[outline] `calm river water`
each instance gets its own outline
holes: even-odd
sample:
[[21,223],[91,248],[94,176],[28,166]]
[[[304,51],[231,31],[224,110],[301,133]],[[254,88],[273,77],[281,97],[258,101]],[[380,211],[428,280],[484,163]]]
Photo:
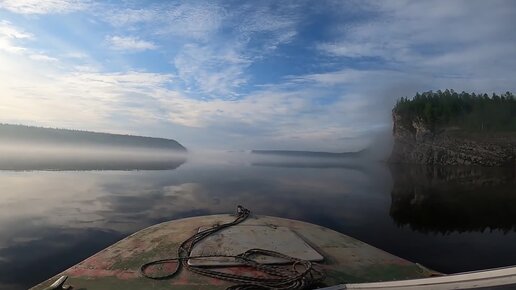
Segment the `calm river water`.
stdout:
[[[389,167],[381,163],[358,163],[308,159],[278,160],[274,159],[232,158],[230,154],[217,158],[197,158],[169,166],[142,166],[137,168],[163,170],[102,170],[74,171],[73,163],[67,163],[64,171],[38,171],[41,167],[24,164],[11,170],[0,170],[0,289],[25,289],[63,270],[136,231],[159,222],[185,217],[233,212],[237,204],[241,204],[251,209],[254,213],[302,220],[328,227],[361,240],[399,256],[446,273],[465,271],[516,264],[516,181],[514,169]],[[75,169],[97,169],[92,165]]]

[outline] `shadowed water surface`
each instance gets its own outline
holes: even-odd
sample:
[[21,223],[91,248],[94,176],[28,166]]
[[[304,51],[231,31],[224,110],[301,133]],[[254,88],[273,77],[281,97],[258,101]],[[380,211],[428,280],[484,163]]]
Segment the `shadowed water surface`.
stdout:
[[[286,160],[235,158],[227,154],[218,158],[202,158],[166,165],[160,162],[156,168],[149,163],[132,171],[37,171],[25,164],[15,168],[28,171],[0,170],[0,289],[25,289],[65,269],[118,240],[138,230],[162,221],[191,216],[232,212],[237,204],[245,205],[255,213],[302,220],[328,227],[366,242],[402,257],[446,273],[465,271],[516,264],[516,213],[516,183],[514,169],[391,167],[378,163],[352,163],[299,158]],[[73,163],[66,163],[66,170],[73,169]],[[96,169],[90,163],[87,169]]]

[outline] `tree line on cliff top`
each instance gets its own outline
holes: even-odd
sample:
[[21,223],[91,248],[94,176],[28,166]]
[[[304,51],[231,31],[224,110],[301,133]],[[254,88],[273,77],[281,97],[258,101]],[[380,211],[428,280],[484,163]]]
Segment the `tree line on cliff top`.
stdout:
[[461,93],[446,89],[445,91],[439,90],[435,92],[431,91],[416,94],[413,98],[402,97],[397,102],[393,110],[397,115],[401,116],[401,122],[410,129],[414,120],[422,122],[432,129],[447,127],[458,127],[464,130],[474,132],[516,132],[516,98],[510,91],[500,95],[493,93],[492,95],[461,92]]

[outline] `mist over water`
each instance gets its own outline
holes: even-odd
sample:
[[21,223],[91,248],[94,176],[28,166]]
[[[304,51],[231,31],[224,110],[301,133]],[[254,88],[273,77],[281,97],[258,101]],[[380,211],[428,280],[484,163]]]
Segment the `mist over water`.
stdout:
[[152,149],[129,147],[112,146],[60,145],[44,143],[31,144],[24,142],[4,142],[0,144],[0,170],[142,170],[175,169],[186,161],[187,156],[186,153],[163,149]]
[[0,155],[0,283],[0,289],[25,289],[58,273],[131,233],[162,221],[193,216],[233,212],[239,203],[247,207],[254,213],[301,220],[331,228],[399,256],[446,273],[474,270],[516,264],[516,255],[513,250],[516,239],[516,220],[512,209],[516,207],[516,181],[514,169],[399,167],[390,167],[382,162],[358,158],[313,158],[261,156],[247,152],[193,152],[186,156],[157,151],[113,148],[48,148],[40,146],[32,151],[22,146],[4,146]]

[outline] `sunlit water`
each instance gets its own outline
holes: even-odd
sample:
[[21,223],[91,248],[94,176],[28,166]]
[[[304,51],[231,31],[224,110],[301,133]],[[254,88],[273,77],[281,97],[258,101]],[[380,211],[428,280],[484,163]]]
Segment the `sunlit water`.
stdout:
[[[175,168],[163,170],[101,171],[71,171],[73,163],[66,163],[66,171],[37,171],[26,164],[13,170],[0,170],[0,289],[25,289],[69,267],[135,231],[160,222],[184,217],[233,212],[236,205],[241,204],[251,209],[254,213],[302,220],[328,227],[366,242],[394,254],[442,272],[448,273],[516,264],[516,182],[513,169],[486,170],[475,168],[423,168],[419,167],[389,168],[385,164],[372,162],[360,163],[292,159],[279,161],[274,159],[261,160],[234,158],[227,154],[219,158],[197,158],[169,166],[147,164],[138,168],[154,169]],[[90,163],[88,169],[96,169]]]

